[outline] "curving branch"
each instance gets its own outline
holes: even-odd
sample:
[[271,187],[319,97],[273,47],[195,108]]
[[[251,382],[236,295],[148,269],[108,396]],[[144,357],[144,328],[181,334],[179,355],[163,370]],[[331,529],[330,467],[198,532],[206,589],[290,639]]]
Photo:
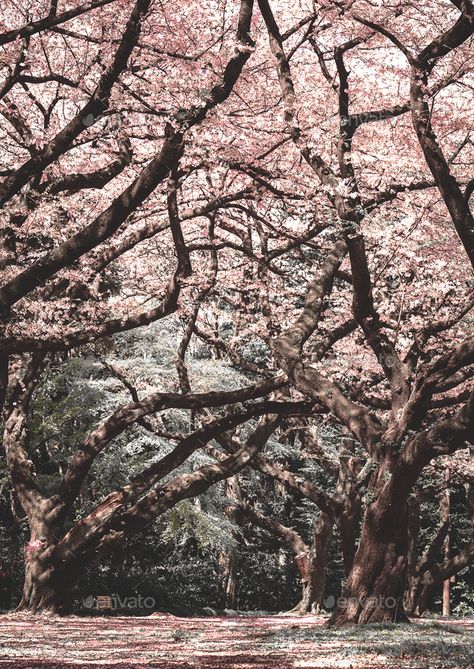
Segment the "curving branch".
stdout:
[[[126,69],[129,58],[136,44],[140,34],[142,20],[149,10],[151,0],[137,0],[111,64],[104,72],[94,92],[78,114],[76,114],[62,130],[40,150],[26,162],[17,169],[0,184],[0,207],[10,200],[33,177],[42,173],[44,169],[70,148],[73,142],[88,126],[84,123],[84,119],[91,119],[93,123],[108,108],[109,100],[113,87],[122,72]],[[105,4],[112,0],[99,0],[97,6]],[[57,21],[59,17],[53,18],[46,21]],[[91,9],[89,5],[84,11]]]
[[171,408],[177,408],[198,409],[208,407],[217,407],[246,401],[263,396],[288,383],[285,377],[282,376],[244,388],[227,391],[192,394],[185,395],[178,393],[154,393],[137,402],[120,407],[100,426],[90,434],[83,444],[72,457],[65,473],[59,496],[64,499],[73,500],[77,494],[83,481],[95,459],[106,447],[109,442],[141,419],[156,412]]

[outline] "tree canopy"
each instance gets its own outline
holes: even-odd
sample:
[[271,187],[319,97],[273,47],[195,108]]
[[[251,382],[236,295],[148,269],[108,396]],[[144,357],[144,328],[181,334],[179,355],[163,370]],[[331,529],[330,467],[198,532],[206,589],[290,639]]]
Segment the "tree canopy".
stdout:
[[[445,470],[457,481],[467,521],[472,510],[470,448],[474,443],[474,340],[472,334],[474,244],[472,107],[474,7],[471,1],[400,2],[387,6],[365,0],[284,3],[279,0],[211,0],[206,3],[113,0],[5,3],[0,34],[0,201],[2,209],[0,236],[0,395],[3,408],[3,462],[13,501],[29,529],[22,607],[65,611],[84,565],[95,565],[184,500],[211,495],[212,485],[224,486],[229,502],[219,520],[227,526],[251,523],[291,546],[307,599],[322,604],[324,571],[334,526],[340,535],[347,606],[335,608],[333,624],[404,619],[404,609],[423,609],[433,588],[472,562],[474,544],[470,536],[442,561],[441,548],[449,530],[443,519],[431,553],[420,555],[413,524],[425,478],[433,500],[446,487]],[[317,511],[312,532],[261,506],[262,488],[241,489],[250,469]],[[100,480],[99,495],[86,490],[91,478],[99,480],[97,463],[112,462],[127,444],[120,473]],[[101,383],[120,389],[106,401]],[[55,475],[45,483],[45,460]],[[77,384],[87,367],[91,382]],[[280,458],[274,444],[291,451]]]

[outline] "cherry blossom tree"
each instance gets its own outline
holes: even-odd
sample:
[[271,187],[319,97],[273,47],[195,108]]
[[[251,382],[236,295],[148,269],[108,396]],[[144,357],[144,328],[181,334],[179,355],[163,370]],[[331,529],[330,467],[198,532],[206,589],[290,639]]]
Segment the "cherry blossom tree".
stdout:
[[[196,92],[196,103],[186,108],[184,97],[175,101],[176,110],[160,110],[137,90],[142,71],[153,77],[163,57],[194,64],[200,55],[182,55],[155,47],[143,34],[166,29],[169,38],[173,31],[167,12],[151,11],[151,2],[138,0],[129,14],[129,3],[115,3],[107,12],[104,1],[59,13],[55,4],[45,18],[27,19],[13,9],[5,18],[13,26],[2,34],[2,44],[13,44],[12,60],[5,63],[6,77],[2,90],[5,117],[15,131],[11,144],[14,161],[5,169],[1,195],[5,218],[2,240],[7,254],[3,262],[4,281],[0,300],[4,319],[2,358],[2,400],[6,400],[4,438],[6,458],[18,498],[27,516],[32,534],[28,549],[23,607],[32,608],[56,608],[64,585],[58,577],[58,560],[68,572],[57,538],[94,457],[90,440],[71,462],[58,495],[46,498],[36,484],[28,454],[26,426],[28,407],[48,352],[65,351],[103,336],[153,322],[176,310],[182,282],[192,271],[176,209],[177,180],[182,176],[178,169],[184,150],[183,137],[206,119],[210,111],[227,99],[253,49],[249,35],[252,4],[243,1],[237,15],[230,55],[207,89]],[[103,298],[104,289],[97,277],[106,265],[158,231],[155,219],[119,240],[117,247],[101,247],[137,210],[161,183],[165,182],[170,237],[177,256],[177,266],[168,280],[162,281],[164,296],[157,306],[145,312],[130,313],[130,305],[125,304],[119,317],[106,317],[111,305]],[[109,439],[139,418],[125,408],[96,433],[96,456]],[[146,132],[151,117],[161,119],[161,141],[156,151],[150,142],[140,146],[133,161],[132,139],[135,126],[139,128],[138,143],[155,138]],[[90,172],[86,166],[113,149],[117,141],[117,159]],[[220,204],[220,199],[200,208],[200,214],[213,212]],[[139,486],[142,491],[154,484],[150,471]],[[236,396],[240,399],[260,395],[254,388]],[[141,409],[144,416],[152,410],[157,397]],[[97,196],[85,205],[84,196],[90,188]],[[218,42],[221,48],[229,28],[224,25]],[[119,183],[127,166],[133,168],[125,183]],[[71,68],[77,72],[75,80],[63,75]],[[112,29],[104,46],[103,32]],[[120,122],[126,114],[128,129]],[[175,97],[170,85],[168,101]],[[159,287],[149,287],[151,296]],[[141,209],[140,218],[150,216]],[[116,19],[123,13],[123,25]],[[103,141],[100,153],[94,150]],[[74,560],[81,562],[79,550]],[[202,486],[197,475],[193,481]],[[165,119],[174,117],[174,125]],[[70,88],[72,96],[63,95]]]
[[[347,40],[327,41],[324,49],[312,38],[323,76],[334,90],[339,128],[335,132],[337,149],[334,161],[327,158],[302,125],[299,113],[302,106],[275,14],[267,0],[261,0],[259,4],[267,29],[283,98],[287,126],[293,142],[325,191],[341,223],[340,230],[316,277],[308,286],[304,308],[293,324],[274,340],[273,349],[280,364],[297,388],[331,410],[365,447],[376,468],[368,485],[373,496],[367,506],[358,549],[344,592],[345,604],[331,619],[336,623],[403,618],[402,598],[406,571],[406,507],[409,493],[424,467],[436,456],[452,453],[472,438],[473,391],[463,394],[457,411],[447,417],[430,413],[433,394],[458,383],[452,376],[472,364],[473,343],[470,337],[443,350],[431,351],[430,361],[423,360],[424,348],[431,337],[448,330],[460,317],[427,323],[415,337],[407,352],[403,356],[383,323],[375,300],[363,225],[368,208],[364,198],[356,131],[366,124],[400,116],[407,107],[412,110],[413,125],[436,184],[448,208],[453,224],[468,257],[472,261],[472,217],[468,204],[470,179],[463,193],[435,137],[428,104],[429,98],[428,75],[440,60],[468,42],[473,32],[473,7],[468,3],[456,3],[459,17],[451,18],[447,28],[433,38],[417,28],[415,44],[427,41],[427,46],[416,55],[386,26],[401,14],[412,20],[410,9],[404,8],[373,21],[362,18],[355,3],[336,9],[341,16],[340,31],[349,30]],[[334,290],[334,277],[347,253],[349,258],[352,283],[352,314],[366,344],[377,358],[389,391],[388,407],[391,415],[382,419],[351,398],[320,369],[305,364],[301,357],[302,347],[319,326],[327,297]],[[386,38],[407,58],[411,66],[411,97],[409,106],[397,102],[389,108],[357,112],[357,92],[352,96],[348,60],[357,58],[357,48],[380,42],[381,37]],[[463,70],[469,61],[462,48],[456,59],[456,71]],[[333,73],[328,68],[327,49],[332,51]],[[358,34],[354,23],[366,26],[370,30]],[[442,80],[437,82],[437,91],[444,85]],[[473,305],[470,297],[466,309]],[[461,315],[467,312],[462,304]],[[447,81],[454,79],[451,71]]]
[[[2,121],[0,306],[2,321],[0,354],[5,456],[15,490],[30,526],[23,608],[63,610],[82,566],[96,561],[180,500],[194,495],[250,465],[308,496],[324,513],[316,536],[330,538],[332,524],[348,522],[346,604],[333,615],[333,624],[406,619],[403,607],[409,544],[409,497],[422,472],[439,456],[449,456],[472,442],[474,342],[472,338],[473,191],[473,144],[468,130],[472,104],[473,3],[442,0],[385,7],[363,0],[283,3],[278,0],[213,1],[205,5],[100,0],[88,3],[9,4],[3,20],[0,98]],[[126,377],[133,398],[95,426],[67,463],[58,490],[48,497],[38,486],[28,445],[28,414],[32,395],[51,361],[124,332],[175,316],[182,320],[182,336],[176,346],[176,387],[141,397]],[[175,409],[189,411],[190,434],[178,436],[175,449],[113,492],[67,530],[82,484],[98,456],[134,424],[153,429],[153,414]],[[339,449],[331,465],[341,478],[332,494],[276,466],[261,453],[271,433],[283,435],[288,422],[299,431],[303,445],[322,418],[339,430]],[[223,391],[197,391],[187,364],[190,349],[199,339],[248,378],[248,385]],[[191,453],[213,441],[225,458],[162,483]],[[247,423],[252,429],[243,439],[235,429]],[[365,513],[355,550],[362,499]],[[316,572],[321,583],[325,549]]]

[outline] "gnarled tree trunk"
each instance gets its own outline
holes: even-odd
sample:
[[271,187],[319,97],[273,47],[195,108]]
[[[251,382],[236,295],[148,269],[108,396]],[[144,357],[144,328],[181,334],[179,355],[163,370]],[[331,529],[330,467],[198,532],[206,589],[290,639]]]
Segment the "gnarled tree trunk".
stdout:
[[53,613],[62,613],[67,612],[66,603],[68,599],[66,583],[61,583],[57,573],[53,565],[48,563],[47,555],[50,551],[44,549],[41,540],[32,538],[36,535],[32,533],[32,537],[25,550],[25,573],[22,597],[17,609],[30,611],[34,613],[38,611],[47,611]]
[[353,623],[386,622],[408,621],[402,602],[405,589],[406,579],[408,537],[407,532],[407,517],[408,477],[401,466],[390,473],[388,467],[381,467],[372,493],[375,499],[367,508],[362,528],[359,546],[345,587],[337,608],[329,623],[336,626]]
[[235,548],[230,548],[221,551],[218,562],[219,576],[220,606],[226,609],[236,609],[237,581],[237,552]]
[[29,457],[28,442],[26,426],[28,410],[32,394],[37,381],[37,373],[43,360],[33,358],[24,377],[15,387],[5,412],[3,439],[7,463],[17,499],[27,518],[30,531],[30,540],[25,549],[25,575],[23,593],[18,609],[32,611],[45,610],[56,612],[60,610],[64,601],[65,589],[58,579],[58,573],[51,560],[61,530],[57,522],[55,502],[53,498],[46,498],[38,487],[33,472],[33,465]]

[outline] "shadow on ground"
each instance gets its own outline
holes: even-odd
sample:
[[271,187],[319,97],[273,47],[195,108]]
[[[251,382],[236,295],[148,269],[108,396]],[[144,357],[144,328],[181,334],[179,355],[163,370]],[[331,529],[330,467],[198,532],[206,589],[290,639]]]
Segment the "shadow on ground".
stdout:
[[0,617],[0,669],[64,669],[75,666],[84,669],[177,669],[306,669],[378,669],[389,666],[399,669],[420,668],[441,669],[474,667],[474,619],[442,621],[418,621],[410,625],[373,625],[331,631],[323,627],[326,618],[319,616],[292,617],[286,616],[181,618],[165,614],[154,614],[148,617],[70,617],[60,618],[46,615],[8,614]]

